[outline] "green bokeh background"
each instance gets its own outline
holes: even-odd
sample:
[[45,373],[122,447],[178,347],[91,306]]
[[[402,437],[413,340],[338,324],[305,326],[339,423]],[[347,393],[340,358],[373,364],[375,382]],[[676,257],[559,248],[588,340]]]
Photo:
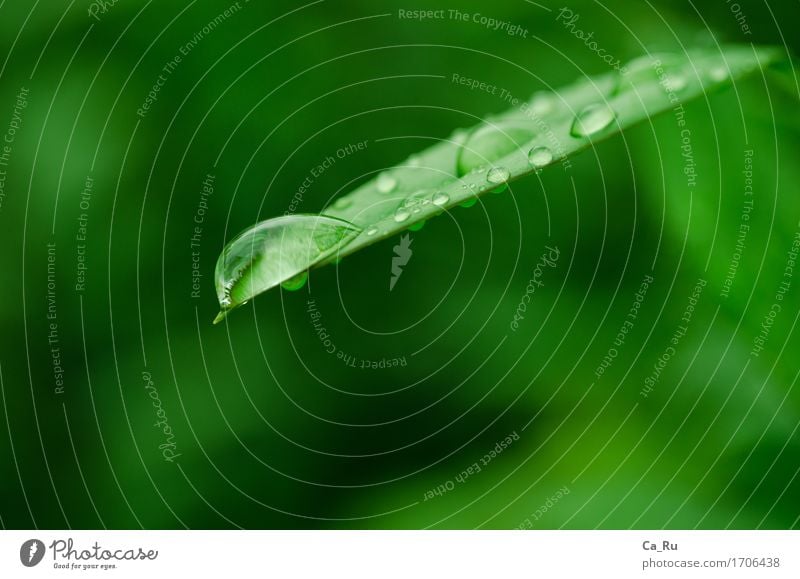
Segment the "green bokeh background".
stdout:
[[[296,211],[316,213],[334,198],[460,127],[508,107],[498,97],[450,82],[454,73],[497,85],[522,98],[609,68],[555,19],[561,4],[523,2],[247,2],[202,39],[168,76],[148,113],[136,115],[165,65],[231,2],[119,2],[93,20],[88,2],[38,2],[0,3],[0,132],[6,131],[20,88],[29,89],[28,105],[12,147],[0,217],[2,282],[0,523],[7,528],[475,528],[790,528],[799,526],[798,346],[799,279],[796,272],[761,355],[749,355],[783,277],[788,251],[800,225],[800,122],[795,81],[767,82],[761,74],[686,106],[698,176],[697,188],[687,189],[676,118],[668,113],[572,159],[569,172],[557,165],[467,209],[455,209],[412,234],[414,254],[393,291],[388,291],[394,239],[385,240],[313,275],[302,292],[269,291],[216,327],[212,269],[225,240],[257,221],[284,213],[311,170],[345,145],[367,141],[365,150],[338,160],[312,182]],[[643,53],[739,42],[780,45],[797,54],[797,2],[739,2],[751,34],[745,34],[726,2],[574,2],[567,4],[606,51],[626,61]],[[479,13],[523,27],[526,38],[447,18],[422,22],[398,18],[398,11],[422,8]],[[562,252],[516,333],[508,326],[545,245],[557,245]],[[729,297],[720,296],[742,222],[745,151],[753,150],[753,208],[745,244]],[[639,394],[675,331],[699,278],[707,281],[688,330],[649,396]],[[306,311],[312,298],[337,349],[359,360],[405,359],[405,367],[353,369],[325,350]],[[646,275],[654,277],[632,331],[606,374],[595,376]],[[206,175],[215,176],[196,256],[203,278],[199,297],[192,297],[192,235]],[[151,375],[180,457],[164,461],[156,414],[142,374]],[[85,291],[77,291],[78,217],[88,214]],[[461,483],[455,479],[512,432],[520,438]],[[56,320],[48,320],[48,243],[55,243]],[[48,332],[56,322],[65,390],[57,393]],[[87,176],[95,181],[88,209],[79,205]]]

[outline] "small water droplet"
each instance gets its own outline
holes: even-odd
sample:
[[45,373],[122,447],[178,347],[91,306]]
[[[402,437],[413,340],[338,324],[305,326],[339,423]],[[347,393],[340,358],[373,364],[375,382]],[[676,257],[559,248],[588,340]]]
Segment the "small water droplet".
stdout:
[[550,112],[553,108],[553,99],[550,93],[540,92],[534,95],[530,105],[530,111],[535,115],[544,115]]
[[301,289],[305,286],[309,276],[308,271],[301,273],[294,277],[281,283],[282,288],[287,291],[297,291]]
[[345,196],[338,199],[334,202],[333,207],[337,209],[344,209],[352,205],[353,200],[349,196]]
[[397,181],[391,174],[387,173],[381,173],[377,179],[376,186],[379,192],[386,194],[391,193],[395,189],[397,185]]
[[470,198],[460,204],[461,207],[468,208],[474,206],[477,202],[477,198]]
[[442,206],[446,204],[450,201],[450,197],[446,193],[442,192],[437,192],[432,200],[433,205]]
[[491,190],[491,193],[496,194],[502,193],[507,190],[508,186],[508,185],[504,183],[500,186]]
[[396,212],[394,216],[394,221],[400,223],[406,221],[410,217],[410,213],[407,208],[401,206]]
[[570,132],[573,137],[589,137],[599,132],[607,127],[613,122],[616,117],[616,113],[606,104],[593,104],[587,106],[578,114],[573,122]]
[[688,84],[687,80],[684,76],[680,75],[676,75],[671,77],[670,77],[667,83],[667,90],[674,92],[679,92],[686,88]]
[[418,167],[421,165],[421,161],[419,157],[420,156],[413,155],[407,160],[407,164],[412,167]]
[[728,78],[728,72],[727,68],[723,65],[713,67],[709,72],[709,75],[712,80],[716,82],[720,82]]
[[457,129],[451,134],[450,138],[453,143],[457,145],[461,145],[466,141],[469,131],[465,129]]
[[428,191],[424,190],[419,190],[414,193],[403,200],[402,207],[409,208],[413,208],[418,206],[422,204],[424,199],[428,196]]
[[545,146],[538,146],[533,148],[529,151],[528,158],[530,165],[537,169],[541,168],[549,164],[553,161],[553,155],[550,149]]
[[366,234],[368,236],[373,236],[378,232],[378,228],[373,226],[367,229]]
[[423,220],[419,221],[414,223],[415,224],[410,225],[408,229],[413,232],[419,231],[419,230],[423,228],[426,222]]
[[494,184],[499,184],[504,183],[508,180],[510,176],[510,172],[504,167],[494,167],[488,171],[487,176],[487,181]]

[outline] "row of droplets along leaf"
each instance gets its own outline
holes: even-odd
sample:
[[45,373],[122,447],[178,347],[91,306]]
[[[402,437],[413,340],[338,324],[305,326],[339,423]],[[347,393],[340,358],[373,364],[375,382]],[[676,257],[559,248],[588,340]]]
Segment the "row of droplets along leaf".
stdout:
[[626,66],[627,74],[609,73],[579,81],[554,93],[540,92],[520,106],[490,118],[471,130],[458,129],[449,137],[391,169],[380,172],[371,181],[335,201],[319,215],[293,215],[266,220],[240,234],[224,248],[216,267],[216,287],[221,309],[217,321],[258,294],[282,284],[285,289],[298,289],[304,285],[310,268],[333,262],[374,242],[407,229],[420,229],[429,218],[458,205],[471,207],[483,193],[504,191],[510,181],[540,170],[619,131],[752,71],[778,58],[774,49],[732,46],[718,53],[663,54],[647,55],[634,59]]

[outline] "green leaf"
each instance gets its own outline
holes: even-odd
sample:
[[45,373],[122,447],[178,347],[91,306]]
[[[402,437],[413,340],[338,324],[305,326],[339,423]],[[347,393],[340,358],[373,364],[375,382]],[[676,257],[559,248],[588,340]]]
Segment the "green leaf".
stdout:
[[217,294],[221,310],[214,323],[220,322],[232,310],[246,303],[255,296],[283,283],[291,290],[298,289],[304,285],[309,267],[336,253],[337,248],[360,232],[358,228],[343,220],[323,216],[303,215],[291,215],[265,221],[241,233],[225,247],[217,263],[215,273]]
[[[456,130],[450,137],[380,175],[324,209],[321,222],[310,216],[282,217],[265,221],[238,237],[225,248],[217,266],[217,288],[222,311],[217,320],[257,294],[290,280],[308,269],[331,262],[412,227],[418,228],[427,220],[458,205],[470,206],[484,193],[503,191],[509,182],[563,161],[568,157],[657,114],[678,109],[684,103],[780,60],[781,51],[771,48],[731,46],[718,51],[696,51],[683,54],[652,54],[632,60],[623,70],[581,80],[554,93],[541,93],[469,130]],[[324,244],[315,243],[322,235]]]

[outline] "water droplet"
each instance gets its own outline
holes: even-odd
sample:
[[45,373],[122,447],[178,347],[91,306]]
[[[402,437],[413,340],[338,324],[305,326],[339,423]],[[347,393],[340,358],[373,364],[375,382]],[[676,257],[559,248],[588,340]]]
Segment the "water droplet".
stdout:
[[368,236],[373,236],[378,232],[378,228],[373,226],[367,229],[366,234]]
[[491,193],[496,194],[502,193],[507,190],[508,186],[508,185],[504,183],[500,186],[491,190]]
[[443,192],[439,192],[435,194],[432,200],[433,205],[442,206],[446,204],[450,201],[450,196]]
[[468,208],[474,206],[477,202],[477,198],[473,197],[473,198],[468,199],[461,203],[460,206],[466,208]]
[[587,106],[578,114],[573,122],[570,132],[573,137],[589,137],[599,132],[607,127],[613,122],[616,117],[616,113],[606,104],[593,104]]
[[450,138],[453,143],[457,145],[461,145],[466,139],[469,133],[469,131],[465,129],[457,129],[451,134]]
[[386,194],[391,193],[395,189],[397,185],[397,181],[391,174],[387,173],[381,173],[377,179],[376,186],[379,192]]
[[541,168],[550,164],[553,160],[553,155],[550,149],[545,146],[538,146],[533,148],[529,151],[528,158],[530,165],[537,169]]
[[494,167],[488,171],[487,176],[487,180],[489,183],[498,184],[505,183],[510,177],[510,172],[504,167]]
[[459,151],[457,161],[457,170],[458,176],[463,176],[494,162],[517,150],[533,139],[536,135],[536,123],[529,119],[516,119],[512,120],[500,121],[496,124],[485,124],[474,130]]
[[423,228],[426,222],[423,220],[419,221],[414,223],[415,224],[410,225],[408,229],[413,232],[419,231],[419,230]]
[[337,199],[332,206],[336,209],[344,209],[352,205],[353,202],[351,196],[347,196]]
[[535,94],[530,104],[530,110],[535,116],[545,115],[551,111],[554,107],[553,98],[551,94],[546,92],[540,92]]
[[410,209],[418,206],[422,204],[425,199],[428,195],[428,190],[419,190],[414,193],[403,200],[402,207],[408,208]]
[[294,277],[281,283],[281,287],[285,290],[290,291],[297,291],[301,289],[306,285],[309,275],[307,271],[301,273]]
[[723,65],[713,67],[709,72],[709,75],[712,80],[716,82],[721,82],[728,78],[728,69]]
[[312,266],[329,258],[361,232],[359,228],[346,221],[327,216],[307,215],[298,214],[271,219],[260,223],[246,230],[233,239],[223,250],[217,262],[215,273],[215,284],[220,305],[223,310],[217,320],[223,319],[228,312],[257,295],[282,283],[306,271]]
[[400,223],[406,221],[410,217],[410,213],[407,208],[401,206],[396,212],[394,216],[394,221]]
[[676,69],[685,62],[680,56],[674,53],[666,53],[662,52],[642,55],[629,61],[622,70],[617,83],[611,94],[618,94],[622,91],[632,89],[641,84],[659,81],[659,76]]
[[686,88],[688,84],[687,79],[682,75],[677,75],[669,77],[666,87],[668,91],[675,92],[679,92]]
[[418,167],[421,165],[421,161],[418,155],[412,155],[412,156],[408,158],[407,163],[409,166],[414,167]]

